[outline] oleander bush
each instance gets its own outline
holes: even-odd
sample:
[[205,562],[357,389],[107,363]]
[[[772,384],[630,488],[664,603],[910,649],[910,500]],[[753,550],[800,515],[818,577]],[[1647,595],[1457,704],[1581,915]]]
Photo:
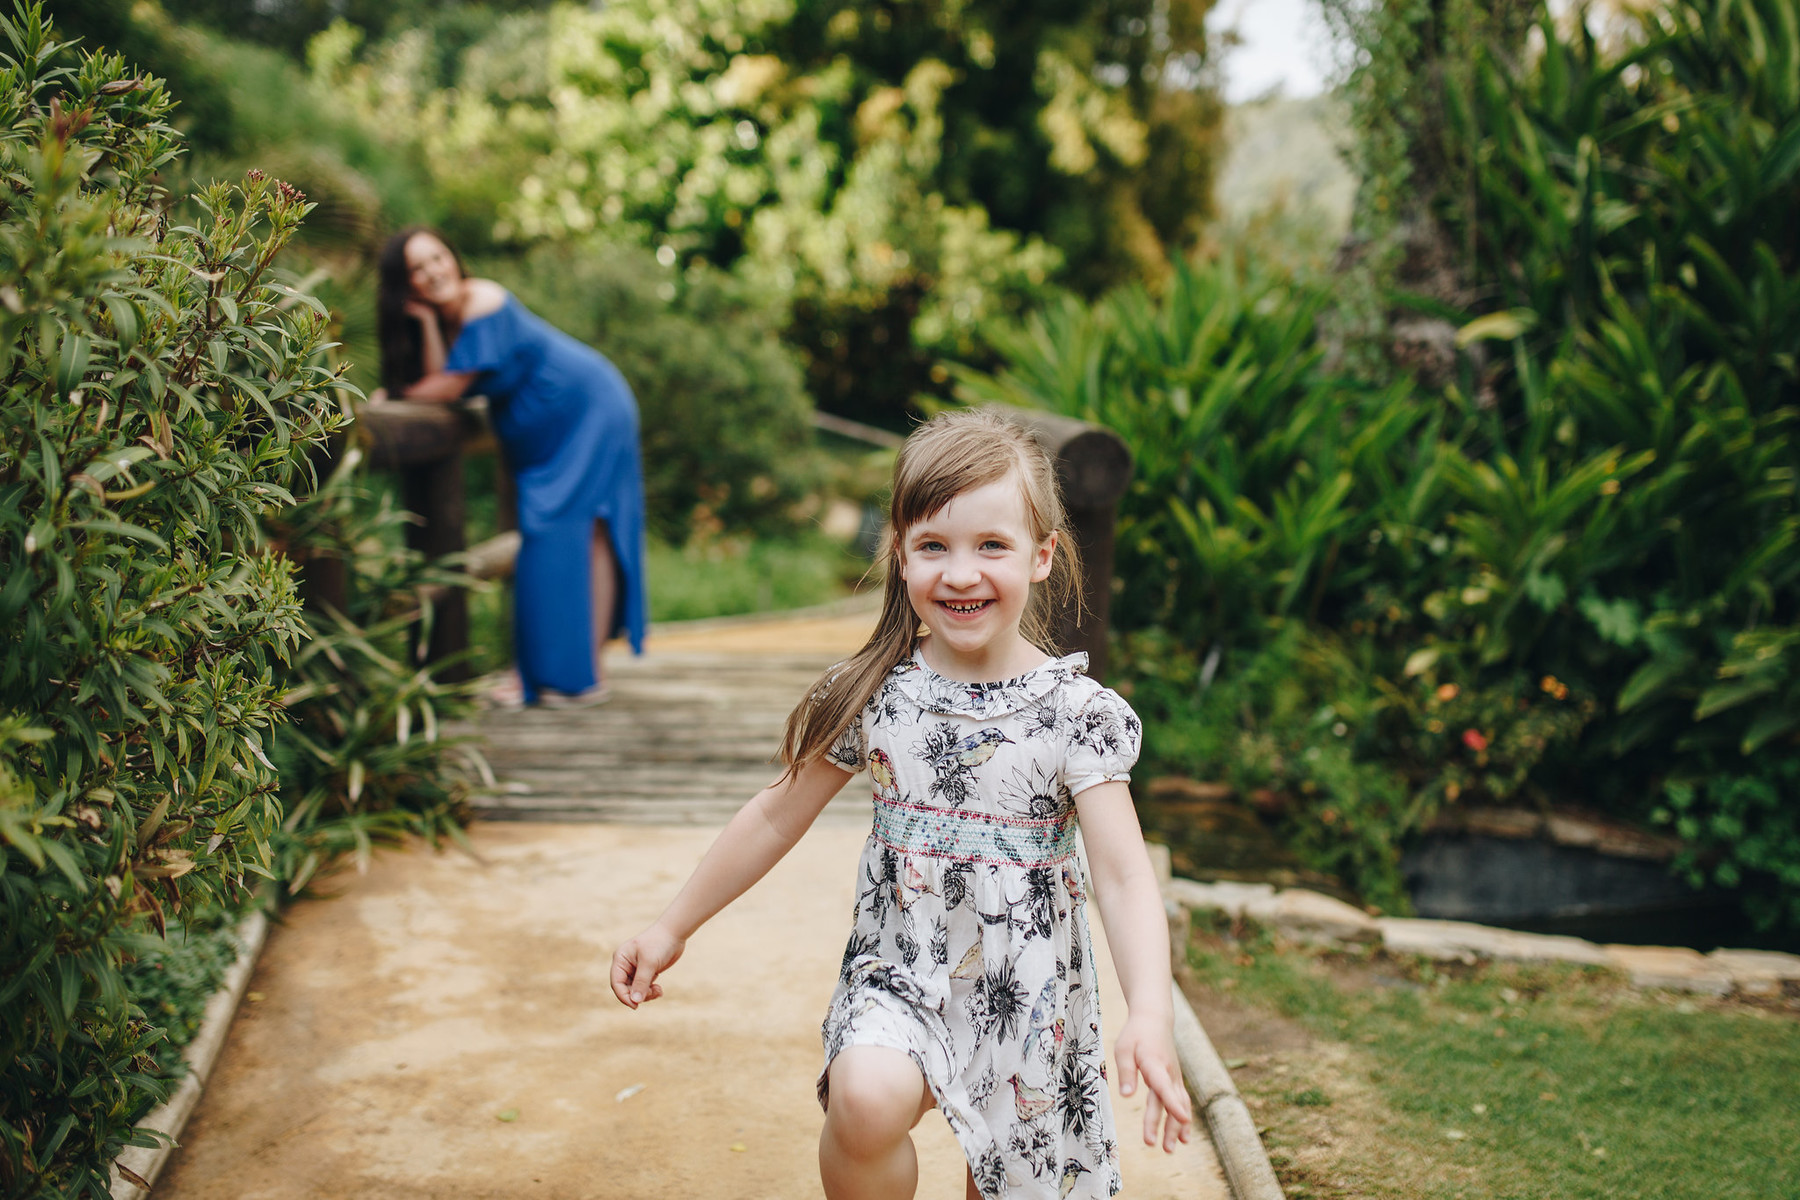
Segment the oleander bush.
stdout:
[[178,150],[166,89],[104,53],[62,66],[41,5],[26,5],[0,25],[0,420],[0,1018],[0,1190],[11,1196],[106,1195],[106,1164],[123,1145],[143,1142],[131,1124],[161,1093],[148,1052],[154,1034],[121,975],[135,931],[207,903],[235,903],[272,868],[271,843],[281,812],[267,746],[281,712],[282,668],[305,636],[290,563],[265,545],[258,523],[309,483],[308,455],[345,422],[335,374],[322,360],[327,314],[284,282],[273,262],[308,210],[297,190],[258,173],[204,190],[191,225],[168,220],[156,179]]

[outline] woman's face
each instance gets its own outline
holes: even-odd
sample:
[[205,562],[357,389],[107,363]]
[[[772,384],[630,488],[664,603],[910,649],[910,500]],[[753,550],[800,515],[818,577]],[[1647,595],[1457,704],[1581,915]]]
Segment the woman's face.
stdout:
[[462,274],[454,255],[440,239],[428,233],[417,233],[407,240],[404,249],[412,298],[443,308],[461,301]]

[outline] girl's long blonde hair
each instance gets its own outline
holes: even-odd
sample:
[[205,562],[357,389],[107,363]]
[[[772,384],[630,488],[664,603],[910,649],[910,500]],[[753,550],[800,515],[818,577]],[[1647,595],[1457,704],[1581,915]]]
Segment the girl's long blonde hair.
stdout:
[[789,774],[825,754],[894,667],[915,653],[921,620],[910,604],[900,569],[905,530],[937,512],[958,495],[1012,475],[1019,482],[1032,537],[1039,546],[1054,533],[1058,535],[1048,579],[1035,587],[1021,623],[1021,634],[1038,648],[1057,653],[1051,615],[1080,600],[1078,551],[1068,530],[1053,461],[1031,434],[1005,417],[988,411],[960,410],[939,415],[914,431],[900,449],[895,466],[884,546],[883,604],[875,631],[857,654],[825,671],[788,717],[781,756]]

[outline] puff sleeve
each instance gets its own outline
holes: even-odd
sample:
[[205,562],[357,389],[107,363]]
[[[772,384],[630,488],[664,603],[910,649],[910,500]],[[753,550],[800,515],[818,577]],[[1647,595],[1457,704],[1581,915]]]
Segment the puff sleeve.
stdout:
[[1140,754],[1142,729],[1140,720],[1123,698],[1110,689],[1098,688],[1067,722],[1063,783],[1072,797],[1100,783],[1129,781],[1131,769]]
[[825,759],[851,773],[859,773],[867,768],[867,748],[864,727],[864,708],[858,708],[848,724],[840,733],[826,752]]

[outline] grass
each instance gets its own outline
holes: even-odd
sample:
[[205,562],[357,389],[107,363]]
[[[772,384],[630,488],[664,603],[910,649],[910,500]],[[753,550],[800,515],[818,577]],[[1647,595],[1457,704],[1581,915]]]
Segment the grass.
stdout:
[[839,544],[816,534],[805,534],[783,541],[718,541],[708,546],[672,547],[652,541],[647,559],[652,620],[671,621],[782,610],[824,603],[849,595],[854,584],[865,572],[869,563]]
[[[847,596],[868,567],[867,561],[837,542],[816,533],[802,533],[783,540],[720,539],[706,546],[674,547],[652,540],[648,549],[647,570],[652,622],[676,621],[784,610],[825,603]],[[470,594],[471,640],[477,674],[500,668],[511,661],[510,600],[502,587]]]
[[1800,996],[1754,1004],[1635,992],[1618,975],[1593,969],[1495,964],[1445,967],[1381,954],[1330,954],[1277,944],[1260,934],[1234,939],[1224,930],[1200,930],[1190,948],[1190,993],[1255,1112],[1285,1188],[1293,1199],[1352,1197],[1461,1200],[1800,1198],[1800,1109],[1793,1080],[1800,1075]]

